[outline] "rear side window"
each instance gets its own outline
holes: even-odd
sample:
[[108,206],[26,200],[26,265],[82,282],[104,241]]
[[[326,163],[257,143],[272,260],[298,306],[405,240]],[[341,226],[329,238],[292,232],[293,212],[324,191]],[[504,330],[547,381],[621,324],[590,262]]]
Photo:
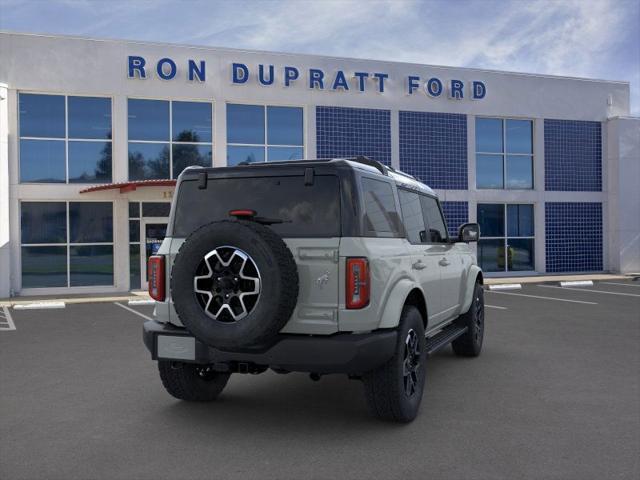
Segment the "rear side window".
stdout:
[[402,232],[400,219],[396,207],[392,186],[386,182],[365,177],[361,180],[364,205],[364,225],[366,233],[373,234],[377,236],[390,237],[398,236]]
[[333,175],[315,175],[313,185],[305,185],[303,176],[264,177],[252,178],[227,178],[209,179],[207,189],[198,189],[198,182],[194,180],[184,181],[180,185],[174,217],[173,237],[185,237],[202,225],[218,220],[230,219],[229,211],[237,209],[249,209],[257,212],[257,216],[280,220],[284,223],[275,223],[269,226],[282,237],[333,237],[340,236],[340,190],[338,177]]
[[398,189],[399,196],[403,218],[408,240],[414,244],[426,242],[426,231],[420,196],[416,193],[401,189]]
[[423,211],[428,230],[427,241],[431,243],[446,243],[448,240],[448,235],[446,225],[438,203],[436,199],[428,196],[420,195]]

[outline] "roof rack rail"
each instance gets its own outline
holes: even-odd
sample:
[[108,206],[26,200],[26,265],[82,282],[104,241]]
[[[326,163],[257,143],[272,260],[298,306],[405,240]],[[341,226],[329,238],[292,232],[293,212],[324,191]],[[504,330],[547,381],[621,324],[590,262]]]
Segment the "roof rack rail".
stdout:
[[369,158],[365,156],[358,156],[356,157],[347,157],[346,160],[347,160],[367,165],[375,168],[380,171],[383,175],[387,175],[387,167],[380,162]]

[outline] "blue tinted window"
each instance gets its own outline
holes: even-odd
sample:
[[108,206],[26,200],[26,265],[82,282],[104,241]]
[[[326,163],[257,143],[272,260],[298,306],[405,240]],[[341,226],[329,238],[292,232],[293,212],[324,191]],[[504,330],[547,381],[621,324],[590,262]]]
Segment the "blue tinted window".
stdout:
[[210,145],[178,144],[172,144],[173,164],[173,178],[177,178],[182,171],[189,166],[197,166],[212,167],[212,149]]
[[130,275],[130,289],[132,290],[141,288],[140,261],[140,244],[131,244],[129,248]]
[[129,223],[129,241],[132,242],[139,242],[140,240],[140,221],[138,220],[130,220]]
[[65,138],[65,96],[52,95],[24,94],[20,93],[19,98],[20,137],[34,137]]
[[507,267],[509,271],[532,271],[535,269],[534,262],[534,239],[508,239],[508,262]]
[[267,109],[267,143],[270,145],[303,145],[303,109],[298,107],[283,107],[269,106]]
[[21,252],[22,276],[22,288],[28,288],[55,287],[67,287],[67,250],[66,246],[46,246],[44,247],[22,247]]
[[111,182],[112,176],[112,142],[85,142],[69,141],[68,148],[68,174],[70,183],[104,183]]
[[108,202],[69,202],[69,209],[70,235],[70,243],[113,242],[113,220],[112,203]]
[[267,161],[289,160],[296,160],[303,159],[304,155],[302,147],[268,147],[268,156]]
[[142,217],[169,217],[171,204],[167,202],[144,202],[142,205]]
[[66,204],[63,202],[21,202],[21,243],[26,244],[51,243],[65,243],[67,235],[66,220]]
[[20,182],[65,183],[65,142],[57,140],[28,140],[22,139],[20,142]]
[[512,189],[533,189],[533,174],[532,157],[527,155],[507,155],[506,174],[506,180],[507,188]]
[[210,103],[194,102],[172,102],[172,113],[173,121],[172,128],[173,140],[181,142],[212,142],[212,108]]
[[72,96],[67,99],[68,105],[68,138],[93,139],[111,139],[111,101],[109,98],[93,97],[74,97]]
[[113,246],[109,245],[94,245],[90,246],[74,246],[70,247],[70,286],[78,286],[113,285]]
[[169,101],[134,99],[128,99],[128,136],[129,140],[148,140],[169,141]]
[[534,236],[534,226],[533,205],[523,204],[511,204],[507,206],[507,220],[508,236],[521,237]]
[[139,218],[140,216],[140,206],[139,202],[129,202],[129,217],[132,218]]
[[477,251],[478,258],[478,262],[484,272],[490,272],[505,271],[505,246],[504,239],[483,239],[481,238],[478,243]]
[[485,155],[479,154],[476,159],[476,182],[477,188],[486,189],[501,189],[504,187],[503,174],[503,155]]
[[476,118],[476,151],[486,153],[499,153],[503,152],[503,128],[501,119],[485,118]]
[[528,120],[506,120],[506,153],[514,153],[529,154],[533,153],[532,140],[532,121]]
[[265,144],[265,119],[264,106],[252,105],[227,104],[227,143],[254,144]]
[[264,154],[265,156],[264,147],[260,146],[259,147],[243,146],[227,146],[227,165],[231,166],[236,165],[242,162],[248,162],[252,163],[265,161]]
[[129,142],[128,160],[129,164],[129,180],[159,179],[164,179],[169,178],[169,159],[170,155],[168,143],[139,143]]
[[479,224],[482,237],[504,237],[504,204],[478,204],[477,209],[477,219]]

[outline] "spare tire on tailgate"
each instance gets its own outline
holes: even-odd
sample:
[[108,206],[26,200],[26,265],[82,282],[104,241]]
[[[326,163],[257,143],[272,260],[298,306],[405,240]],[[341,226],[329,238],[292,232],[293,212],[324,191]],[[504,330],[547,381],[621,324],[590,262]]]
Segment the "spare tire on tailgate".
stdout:
[[204,225],[189,235],[178,252],[171,271],[171,294],[175,309],[184,326],[198,339],[211,346],[224,349],[236,349],[270,344],[289,319],[296,305],[298,294],[298,272],[292,253],[281,238],[270,228],[254,222],[225,220]]

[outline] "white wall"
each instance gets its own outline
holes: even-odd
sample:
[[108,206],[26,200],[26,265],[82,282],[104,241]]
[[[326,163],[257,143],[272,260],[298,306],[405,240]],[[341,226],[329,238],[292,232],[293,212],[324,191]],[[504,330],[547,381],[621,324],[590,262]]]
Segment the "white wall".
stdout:
[[6,84],[0,84],[0,298],[9,297],[10,291],[10,208],[8,142],[8,127],[9,123],[8,112],[8,93]]
[[610,119],[607,123],[607,132],[608,142],[606,152],[607,156],[609,197],[608,213],[610,226],[609,237],[610,246],[609,255],[609,261],[613,270],[625,273],[640,273],[640,118],[619,117]]

